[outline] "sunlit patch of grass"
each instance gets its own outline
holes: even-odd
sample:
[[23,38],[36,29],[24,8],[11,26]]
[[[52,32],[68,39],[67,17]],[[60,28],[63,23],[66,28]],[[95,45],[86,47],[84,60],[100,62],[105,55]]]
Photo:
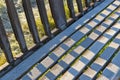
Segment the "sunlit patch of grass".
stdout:
[[0,53],[0,65],[1,67],[4,63],[5,65],[6,60],[5,55],[2,53]]

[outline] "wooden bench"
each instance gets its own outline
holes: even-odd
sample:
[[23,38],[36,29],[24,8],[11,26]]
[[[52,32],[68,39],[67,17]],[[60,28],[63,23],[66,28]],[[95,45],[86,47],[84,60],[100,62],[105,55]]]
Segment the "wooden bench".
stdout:
[[[104,69],[102,73],[102,75],[98,76],[97,80],[104,80],[102,79],[108,80],[112,80],[110,79],[116,80],[114,79],[118,80],[117,79],[119,80],[120,76],[119,78],[120,74],[120,69],[119,71],[120,62],[119,64],[120,58],[119,60],[120,56],[120,50],[115,57],[113,59]],[[118,73],[118,77],[117,75]]]
[[117,76],[119,72],[120,68],[120,51],[120,22],[120,0],[109,0],[111,1],[105,0],[104,2],[89,12],[80,19],[78,20],[74,23],[68,28],[62,32],[60,34],[50,41],[45,45],[36,51],[30,56],[2,77],[1,76],[0,80],[28,80],[37,80],[35,79],[44,80],[57,80],[55,79],[62,80],[90,80],[94,79],[103,80],[115,79],[115,76]]

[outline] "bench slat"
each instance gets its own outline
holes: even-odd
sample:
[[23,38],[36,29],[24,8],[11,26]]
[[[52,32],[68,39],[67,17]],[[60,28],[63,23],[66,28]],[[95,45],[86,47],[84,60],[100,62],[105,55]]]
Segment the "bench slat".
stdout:
[[120,50],[117,55],[116,54],[116,58],[115,56],[110,64],[109,62],[109,64],[105,69],[102,74],[103,75],[101,75],[96,79],[99,80],[104,80],[102,79],[109,80],[114,80],[115,77],[120,70]]
[[67,0],[67,4],[70,12],[70,17],[74,19],[76,18],[75,15],[74,7],[73,2],[72,0]]
[[117,36],[115,35],[119,33],[119,27],[117,31],[114,31],[116,32],[111,35],[108,36],[110,37],[105,37],[105,36],[109,31],[110,33],[110,30],[106,31],[106,33],[97,40],[88,50],[86,50],[79,60],[72,66],[67,70],[69,71],[66,71],[64,75],[59,79],[61,80],[67,80],[71,79],[69,80],[74,79],[79,76],[79,74],[83,73],[82,72],[92,60],[96,57],[98,52],[106,45],[104,44],[108,44],[106,43],[110,41],[111,38],[112,40],[113,36]]
[[[45,75],[48,77],[52,80],[56,79],[59,75],[65,71],[66,71],[66,70],[70,65],[70,63],[71,65],[73,61],[83,53],[81,52],[84,52],[88,47],[89,49],[89,46],[95,42],[105,31],[111,27],[111,26],[119,16],[119,14],[116,18],[116,19],[110,21],[112,22],[108,21],[112,18],[112,14],[111,17],[100,25],[100,26],[97,27],[95,31],[94,29],[94,32],[93,32],[89,35],[87,39],[84,40],[81,44],[65,57],[64,58],[64,59],[59,62],[54,66],[51,68],[51,70]],[[107,23],[109,22],[109,26],[105,27],[107,26],[103,26],[104,28],[104,30],[100,32],[98,30],[101,26]],[[53,77],[52,75],[52,77],[48,74],[52,74],[56,75]],[[57,66],[60,66],[56,68],[53,68]],[[61,70],[57,69],[60,68],[61,68]]]
[[53,36],[52,32],[51,34],[50,26],[48,18],[47,13],[45,6],[45,4],[44,0],[36,0],[36,1],[38,8],[41,20],[41,21],[44,26],[44,28],[46,35],[50,38],[54,37]]
[[[120,35],[119,33],[118,36],[111,42],[107,48],[100,56],[100,57],[97,58],[91,65],[79,78],[79,80],[84,80],[82,79],[90,80],[94,79],[99,73],[102,69],[102,68],[106,67],[104,66],[108,64],[108,63],[111,59],[111,58],[119,47],[120,47],[120,39],[116,41],[119,41],[117,43],[115,42],[116,40]],[[90,73],[93,72],[93,74]]]
[[[12,55],[12,53],[9,41],[6,34],[3,24],[2,20],[1,19],[0,17],[0,48],[4,51],[6,58],[8,62],[9,63],[13,63],[14,59]],[[7,47],[6,48],[6,46],[7,46]]]

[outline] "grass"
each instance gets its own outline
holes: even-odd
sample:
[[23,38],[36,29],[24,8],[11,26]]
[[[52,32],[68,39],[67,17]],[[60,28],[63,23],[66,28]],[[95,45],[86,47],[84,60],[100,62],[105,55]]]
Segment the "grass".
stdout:
[[0,56],[0,66],[2,66],[6,61],[6,59],[3,53],[1,53]]
[[44,77],[50,70],[51,69],[47,70],[44,74],[40,75],[42,76],[38,78],[38,80],[42,80],[43,77],[44,79]]

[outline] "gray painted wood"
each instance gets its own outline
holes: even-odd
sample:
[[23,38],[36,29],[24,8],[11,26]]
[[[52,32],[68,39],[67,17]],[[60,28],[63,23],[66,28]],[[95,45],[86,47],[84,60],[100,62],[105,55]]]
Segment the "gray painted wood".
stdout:
[[8,63],[10,63],[14,64],[13,60],[14,62],[14,60],[11,49],[10,44],[8,40],[8,38],[5,31],[1,18],[0,19],[0,46],[2,49],[4,53]]
[[77,18],[75,16],[75,12],[73,4],[73,1],[71,0],[67,0],[67,4],[70,12],[70,17],[74,19]]
[[91,1],[92,0],[85,0],[85,4],[87,8],[88,7],[89,9]]
[[83,9],[83,7],[82,0],[76,0],[79,12],[83,15],[84,14]]
[[[89,78],[87,80],[91,80],[96,78],[97,74],[99,74],[99,73],[102,70],[102,68],[104,68],[106,64],[107,65],[107,63],[110,61],[112,56],[113,56],[117,49],[119,48],[120,44],[119,44],[120,40],[118,40],[119,42],[117,43],[114,42],[117,37],[115,37],[115,39],[113,40],[113,42],[110,43],[110,45],[107,47],[107,49],[100,55],[100,57],[99,57],[91,65],[82,75],[80,75],[79,80],[86,79],[86,78]],[[93,74],[90,74],[91,71],[94,71]],[[89,74],[90,74],[90,75]]]
[[20,46],[22,52],[25,53],[27,50],[27,48],[24,36],[22,31],[20,22],[18,18],[17,12],[15,8],[14,4],[12,0],[5,0],[7,7],[8,14],[10,19],[11,24],[16,38]]
[[44,26],[45,34],[50,38],[54,37],[53,36],[50,29],[50,25],[48,19],[47,12],[46,12],[44,0],[36,0],[39,12],[41,18],[41,22],[42,22]]
[[38,44],[36,43],[40,43],[39,35],[38,34],[37,27],[35,21],[35,20],[32,9],[31,5],[30,0],[22,0],[22,2],[25,13],[29,27],[31,33],[34,41],[34,43]]
[[60,30],[64,30],[66,27],[67,22],[66,19],[64,7],[63,2],[63,0],[49,0],[50,7],[52,12],[52,15],[54,19],[56,25]]

